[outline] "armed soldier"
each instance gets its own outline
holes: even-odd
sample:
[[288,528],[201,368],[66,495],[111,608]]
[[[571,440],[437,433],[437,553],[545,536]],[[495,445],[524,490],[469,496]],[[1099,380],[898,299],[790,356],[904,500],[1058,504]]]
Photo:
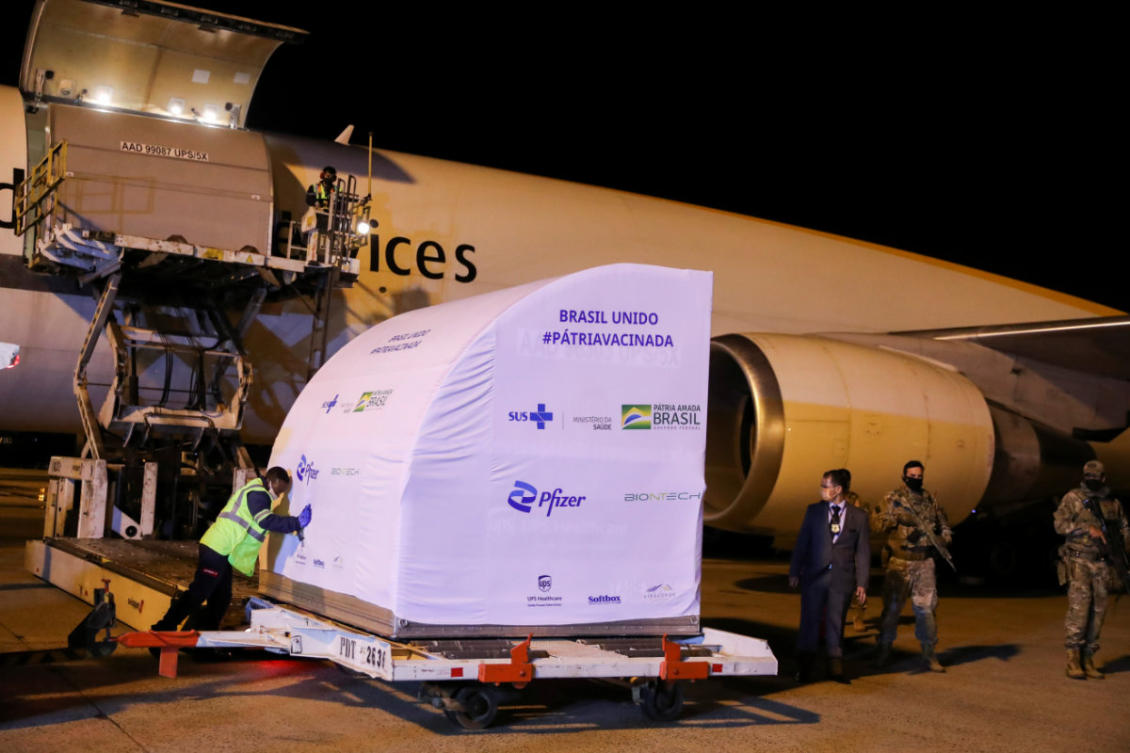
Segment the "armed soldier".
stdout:
[[887,494],[883,501],[877,505],[871,519],[873,533],[887,535],[886,545],[890,553],[883,586],[883,609],[880,621],[879,645],[875,665],[881,667],[887,663],[896,634],[899,617],[906,599],[909,594],[916,620],[915,634],[921,645],[923,658],[928,669],[935,672],[945,672],[936,655],[937,631],[936,619],[937,595],[934,556],[935,550],[953,564],[945,547],[951,542],[952,533],[945,514],[932,493],[923,488],[924,465],[912,459],[903,466],[903,486]]
[[1060,551],[1064,568],[1060,578],[1068,582],[1068,607],[1065,619],[1065,644],[1067,651],[1066,676],[1076,679],[1105,677],[1094,662],[1107,604],[1111,576],[1116,574],[1124,584],[1127,577],[1125,552],[1130,530],[1125,512],[1106,484],[1105,469],[1101,462],[1093,460],[1084,464],[1082,484],[1063,497],[1054,515],[1055,531],[1067,538]]

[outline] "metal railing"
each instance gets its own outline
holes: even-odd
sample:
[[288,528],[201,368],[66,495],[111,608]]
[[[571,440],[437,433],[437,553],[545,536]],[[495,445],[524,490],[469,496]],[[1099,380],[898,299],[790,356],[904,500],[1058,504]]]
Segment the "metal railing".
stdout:
[[26,179],[16,186],[14,194],[14,206],[13,211],[16,236],[22,235],[40,222],[53,211],[55,203],[55,191],[64,179],[66,172],[67,150],[68,142],[62,141],[51,146],[44,157],[34,166]]

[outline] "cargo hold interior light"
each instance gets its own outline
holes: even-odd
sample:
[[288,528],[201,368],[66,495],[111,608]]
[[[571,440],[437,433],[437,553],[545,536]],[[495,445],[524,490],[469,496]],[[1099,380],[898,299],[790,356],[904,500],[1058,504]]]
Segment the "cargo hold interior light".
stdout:
[[99,86],[94,88],[92,96],[92,99],[95,104],[103,105],[107,106],[112,104],[113,96],[113,88],[108,86]]
[[167,110],[174,116],[179,116],[183,115],[185,108],[185,100],[183,99],[174,97],[170,99],[167,106]]
[[20,346],[16,344],[0,341],[0,369],[12,368],[18,365],[20,360]]

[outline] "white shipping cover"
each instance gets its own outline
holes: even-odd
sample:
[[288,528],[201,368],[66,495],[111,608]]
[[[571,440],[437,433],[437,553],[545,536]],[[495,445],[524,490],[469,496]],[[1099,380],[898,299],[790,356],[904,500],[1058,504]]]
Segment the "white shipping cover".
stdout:
[[313,517],[303,542],[289,535],[265,566],[293,581],[348,595],[391,610],[399,620],[444,625],[561,625],[697,615],[712,283],[711,273],[619,263],[406,313],[372,327],[332,357],[297,398],[278,435],[270,463],[292,470],[291,514],[310,503]]

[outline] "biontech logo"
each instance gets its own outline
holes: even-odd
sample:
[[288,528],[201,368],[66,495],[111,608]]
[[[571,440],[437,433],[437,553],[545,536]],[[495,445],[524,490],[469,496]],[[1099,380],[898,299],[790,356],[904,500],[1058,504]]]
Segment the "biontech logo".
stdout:
[[524,513],[529,513],[534,506],[535,499],[538,509],[545,507],[547,518],[551,515],[554,508],[571,507],[579,507],[586,498],[585,496],[572,496],[564,494],[561,488],[539,493],[537,489],[531,485],[521,481],[515,481],[515,487],[508,496],[508,504],[515,509]]

